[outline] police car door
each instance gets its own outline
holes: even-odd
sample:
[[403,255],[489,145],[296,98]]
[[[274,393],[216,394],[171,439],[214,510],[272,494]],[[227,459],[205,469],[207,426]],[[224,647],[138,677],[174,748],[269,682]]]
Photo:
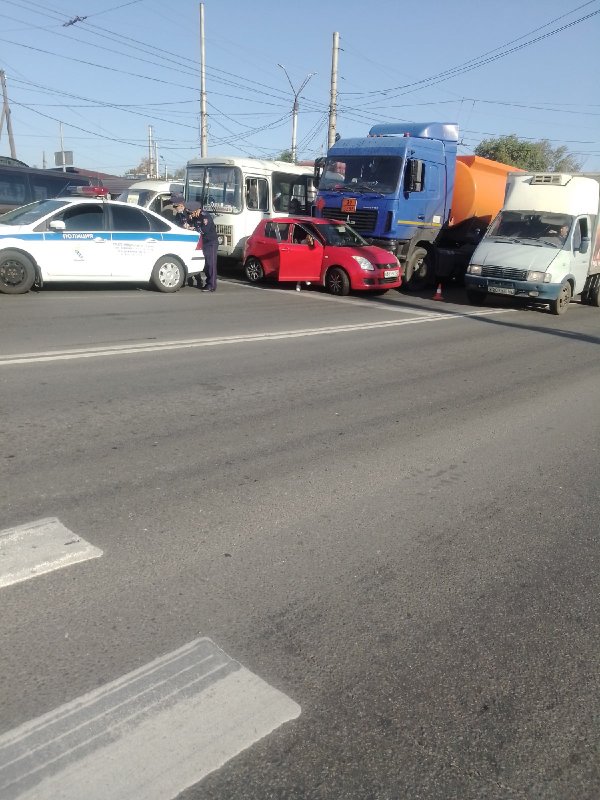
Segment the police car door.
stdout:
[[40,261],[42,270],[49,278],[87,281],[110,277],[110,233],[107,229],[107,223],[104,204],[97,202],[83,202],[67,206],[44,223],[44,245]]
[[140,208],[135,206],[120,204],[110,204],[112,239],[112,277],[124,280],[148,280],[155,262],[161,254],[162,244],[162,234],[157,230],[152,230],[153,226],[151,222],[153,217]]

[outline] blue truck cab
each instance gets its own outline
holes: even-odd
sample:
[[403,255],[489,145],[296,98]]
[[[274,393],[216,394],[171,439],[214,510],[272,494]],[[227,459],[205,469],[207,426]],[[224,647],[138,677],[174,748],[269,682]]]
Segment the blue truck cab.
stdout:
[[371,243],[393,252],[404,266],[405,282],[414,283],[431,272],[433,248],[449,218],[454,185],[458,139],[458,126],[453,123],[428,122],[380,124],[371,127],[368,137],[340,139],[329,150],[319,180],[319,188],[316,204],[316,216],[347,222]]

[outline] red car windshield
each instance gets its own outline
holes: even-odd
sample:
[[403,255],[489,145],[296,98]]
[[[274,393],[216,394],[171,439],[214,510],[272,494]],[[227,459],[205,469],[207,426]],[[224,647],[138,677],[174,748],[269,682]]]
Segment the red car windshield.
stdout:
[[313,226],[309,224],[303,225],[310,233],[325,241],[326,244],[332,246],[367,246],[367,242],[349,226],[343,223],[325,223]]

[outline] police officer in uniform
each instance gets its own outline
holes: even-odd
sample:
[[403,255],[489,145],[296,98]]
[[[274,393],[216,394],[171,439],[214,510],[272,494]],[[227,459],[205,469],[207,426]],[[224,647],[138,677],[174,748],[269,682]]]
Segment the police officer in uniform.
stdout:
[[202,247],[205,260],[205,266],[204,270],[206,277],[206,283],[202,288],[203,291],[216,292],[217,276],[217,259],[218,237],[215,225],[211,214],[200,207],[196,211],[192,212],[192,217],[195,229],[202,235]]
[[185,201],[183,196],[172,196],[171,200],[173,208],[174,214],[173,220],[175,224],[181,227],[189,229],[193,228],[190,219],[190,214],[185,207]]

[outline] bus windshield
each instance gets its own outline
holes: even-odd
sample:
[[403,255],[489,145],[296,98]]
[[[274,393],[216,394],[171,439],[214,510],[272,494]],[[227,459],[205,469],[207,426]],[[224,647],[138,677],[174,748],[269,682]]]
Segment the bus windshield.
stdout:
[[190,165],[187,171],[186,200],[201,203],[207,211],[237,213],[242,212],[242,179],[241,170],[236,167],[220,165]]
[[346,190],[359,192],[389,194],[394,193],[397,189],[402,163],[402,158],[396,156],[392,157],[384,156],[351,156],[337,155],[326,160],[318,189],[329,190]]

